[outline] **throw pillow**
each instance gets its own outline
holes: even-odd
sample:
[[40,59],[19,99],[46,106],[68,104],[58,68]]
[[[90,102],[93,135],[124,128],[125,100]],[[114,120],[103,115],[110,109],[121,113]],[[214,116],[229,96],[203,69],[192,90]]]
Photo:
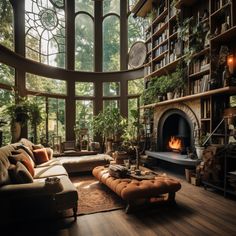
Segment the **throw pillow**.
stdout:
[[43,148],[39,149],[33,150],[35,161],[36,159],[36,164],[38,165],[46,162],[49,161],[48,155],[46,149],[47,148]]
[[21,149],[25,150],[30,157],[31,157],[34,162],[35,162],[34,157],[34,155],[31,149],[26,146],[22,144],[23,145],[19,145],[15,148],[18,150]]
[[25,166],[32,176],[33,178],[34,174],[34,165],[33,167],[29,159],[26,155],[23,154],[25,153],[20,153],[18,154],[9,156],[9,159],[10,163],[16,165],[17,162],[20,162]]
[[21,162],[17,162],[16,165],[15,172],[15,176],[17,183],[21,184],[28,183],[33,183],[33,179],[31,175],[27,169]]
[[45,147],[41,144],[35,144],[37,145],[32,145],[33,150],[44,148]]
[[20,148],[20,149],[12,151],[12,153],[11,151],[12,155],[17,155],[21,153],[22,153],[25,157],[26,155],[29,160],[32,166],[35,167],[36,166],[35,163],[28,153],[23,149]]
[[49,147],[45,147],[41,144],[39,144],[31,146],[33,147],[33,150],[42,149],[42,148],[46,148],[46,149],[48,156],[49,160],[52,159],[53,155],[53,149],[52,149]]
[[50,161],[53,157],[53,149],[52,149],[48,147],[46,147],[46,151],[49,159]]

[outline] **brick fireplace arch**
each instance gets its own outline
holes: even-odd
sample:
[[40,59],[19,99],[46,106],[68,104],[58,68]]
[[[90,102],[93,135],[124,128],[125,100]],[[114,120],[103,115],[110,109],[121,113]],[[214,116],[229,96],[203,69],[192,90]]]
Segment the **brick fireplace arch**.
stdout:
[[174,113],[178,113],[184,117],[185,117],[188,122],[192,132],[191,137],[191,144],[193,145],[196,139],[196,134],[197,136],[199,129],[200,131],[200,124],[198,119],[196,115],[192,109],[187,105],[183,103],[177,103],[175,104],[171,104],[159,107],[158,108],[155,112],[154,119],[155,137],[157,138],[157,142],[159,142],[158,147],[161,148],[159,147],[163,144],[160,144],[161,137],[159,137],[160,134],[161,136],[163,131],[161,129],[163,125],[163,119],[167,116],[169,112],[173,114]]

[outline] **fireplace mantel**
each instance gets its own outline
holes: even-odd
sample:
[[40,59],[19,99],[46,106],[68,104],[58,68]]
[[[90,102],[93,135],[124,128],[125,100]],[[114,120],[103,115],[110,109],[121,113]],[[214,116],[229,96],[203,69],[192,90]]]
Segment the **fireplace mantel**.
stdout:
[[208,91],[196,94],[185,96],[169,100],[161,101],[163,102],[154,103],[142,106],[140,106],[140,109],[150,108],[159,106],[168,105],[174,103],[182,102],[187,101],[189,101],[202,98],[205,97],[207,97],[211,95],[222,94],[235,94],[236,92],[236,86],[232,86],[230,87],[225,87]]

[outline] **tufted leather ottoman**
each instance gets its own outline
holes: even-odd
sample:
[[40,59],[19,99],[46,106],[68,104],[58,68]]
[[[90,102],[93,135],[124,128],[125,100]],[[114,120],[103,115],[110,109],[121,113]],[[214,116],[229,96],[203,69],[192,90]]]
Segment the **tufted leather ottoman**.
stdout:
[[136,205],[142,204],[148,202],[148,203],[153,202],[175,202],[175,193],[181,188],[181,184],[176,180],[166,176],[157,176],[152,180],[139,180],[128,178],[123,179],[119,178],[119,179],[110,176],[108,172],[108,168],[102,166],[98,166],[93,169],[93,174],[99,181],[107,186],[124,200],[127,202],[127,206],[126,211],[127,213],[129,211],[131,206]]

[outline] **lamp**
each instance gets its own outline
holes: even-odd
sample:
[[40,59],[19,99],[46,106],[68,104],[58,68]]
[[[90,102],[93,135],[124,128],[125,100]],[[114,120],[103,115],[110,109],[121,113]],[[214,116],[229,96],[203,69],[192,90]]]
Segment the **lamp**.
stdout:
[[230,74],[234,76],[236,75],[236,56],[233,54],[229,54],[227,57],[227,63]]

